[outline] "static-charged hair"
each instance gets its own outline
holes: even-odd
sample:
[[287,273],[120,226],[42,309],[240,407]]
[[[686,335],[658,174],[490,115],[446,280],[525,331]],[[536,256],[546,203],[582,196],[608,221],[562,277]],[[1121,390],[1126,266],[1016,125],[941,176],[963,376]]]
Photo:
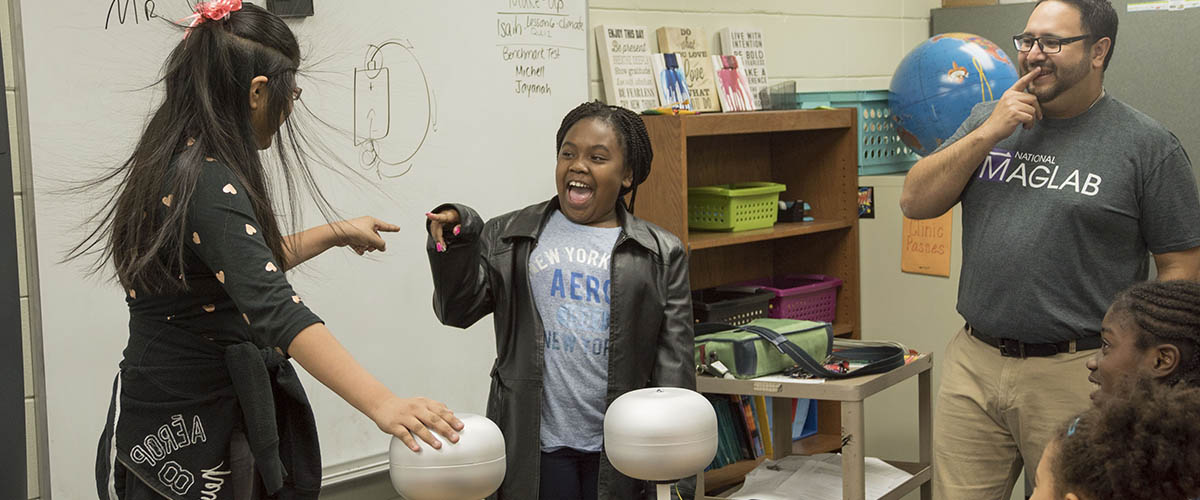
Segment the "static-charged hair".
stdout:
[[[272,199],[273,185],[261,159],[249,105],[251,80],[266,75],[266,116],[279,117],[280,132],[274,142],[290,215],[298,213],[297,174],[327,220],[333,211],[314,181],[305,150],[314,144],[294,125],[292,105],[302,52],[296,38],[282,19],[260,7],[247,3],[223,19],[207,20],[188,30],[167,57],[158,84],[163,85],[163,98],[143,130],[132,153],[119,166],[74,191],[88,190],[116,182],[101,211],[87,220],[95,228],[66,254],[66,261],[87,255],[97,257],[91,272],[101,272],[111,261],[117,278],[126,289],[134,287],[155,293],[186,289],[187,281],[176,278],[182,274],[189,203],[207,156],[227,166],[245,188],[263,236],[276,261],[286,265],[283,234],[276,205]],[[158,216],[161,193],[166,189],[176,197],[164,216]]]

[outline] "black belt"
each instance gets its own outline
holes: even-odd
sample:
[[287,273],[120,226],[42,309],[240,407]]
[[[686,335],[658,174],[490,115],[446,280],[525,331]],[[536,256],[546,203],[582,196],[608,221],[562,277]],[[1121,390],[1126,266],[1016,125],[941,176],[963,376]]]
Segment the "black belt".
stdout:
[[1002,356],[1019,358],[1034,357],[1045,357],[1052,356],[1062,353],[1072,353],[1096,349],[1102,346],[1102,339],[1098,336],[1091,336],[1075,340],[1050,343],[1026,343],[1018,340],[1005,338],[994,338],[982,334],[967,323],[966,327],[970,335],[991,346],[998,348]]

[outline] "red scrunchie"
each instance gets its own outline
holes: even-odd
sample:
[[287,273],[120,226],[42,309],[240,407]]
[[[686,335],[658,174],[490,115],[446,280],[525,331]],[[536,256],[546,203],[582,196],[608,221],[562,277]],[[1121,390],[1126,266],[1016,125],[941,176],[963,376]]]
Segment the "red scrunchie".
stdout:
[[188,36],[193,28],[207,20],[222,20],[228,18],[231,12],[240,10],[242,7],[242,0],[210,0],[212,1],[202,2],[195,5],[193,14],[182,21],[188,21],[188,25],[184,38]]

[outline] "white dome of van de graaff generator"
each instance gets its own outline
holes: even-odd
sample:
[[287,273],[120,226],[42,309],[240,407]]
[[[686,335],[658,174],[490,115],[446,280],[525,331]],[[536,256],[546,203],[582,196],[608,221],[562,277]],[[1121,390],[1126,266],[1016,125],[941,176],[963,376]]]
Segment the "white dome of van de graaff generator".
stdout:
[[394,488],[405,500],[480,500],[495,492],[502,483],[506,469],[506,458],[504,438],[496,424],[484,417],[472,414],[457,414],[464,425],[458,443],[451,443],[439,435],[443,447],[438,450],[420,440],[421,452],[414,452],[397,438],[393,437],[390,446],[390,475]]
[[673,481],[699,473],[713,460],[717,447],[717,419],[712,406],[707,399],[693,391],[680,388],[661,387],[636,390],[621,395],[609,407],[604,418],[604,446],[608,459],[617,470],[630,477],[652,481]]

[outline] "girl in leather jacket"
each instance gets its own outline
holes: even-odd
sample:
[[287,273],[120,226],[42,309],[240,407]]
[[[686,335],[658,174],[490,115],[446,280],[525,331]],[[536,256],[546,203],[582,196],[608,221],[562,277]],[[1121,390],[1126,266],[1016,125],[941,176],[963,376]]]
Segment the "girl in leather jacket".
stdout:
[[427,245],[435,287],[434,309],[442,323],[463,328],[492,313],[498,345],[487,412],[505,434],[508,461],[506,477],[496,497],[502,499],[631,499],[643,496],[644,484],[618,473],[603,455],[603,416],[609,404],[623,392],[651,386],[695,387],[692,322],[686,251],[676,236],[631,214],[637,186],[649,175],[652,154],[649,137],[639,116],[623,108],[593,102],[581,105],[565,116],[556,138],[555,198],[484,222],[475,211],[462,204],[443,204],[427,214],[430,235]]

